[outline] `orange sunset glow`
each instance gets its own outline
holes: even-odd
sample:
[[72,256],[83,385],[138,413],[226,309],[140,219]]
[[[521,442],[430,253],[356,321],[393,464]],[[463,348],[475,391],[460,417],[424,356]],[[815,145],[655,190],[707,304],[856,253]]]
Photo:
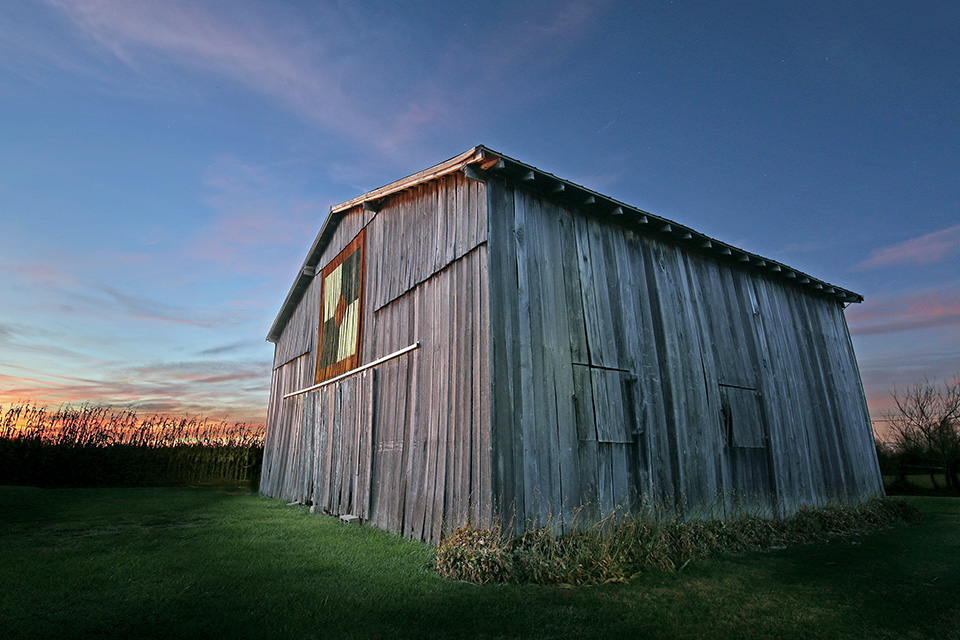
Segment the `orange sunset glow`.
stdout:
[[951,381],[960,371],[960,115],[955,104],[960,54],[949,11],[939,5],[860,12],[844,5],[760,6],[748,14],[678,3],[637,7],[614,2],[465,6],[450,12],[376,5],[337,9],[325,3],[213,3],[50,0],[4,4],[0,19],[0,407],[92,404],[176,418],[263,425],[274,363],[272,346],[263,341],[331,207],[483,141],[518,157],[533,158],[573,181],[865,296],[846,310],[870,412],[878,428],[891,407],[890,392],[925,379]]

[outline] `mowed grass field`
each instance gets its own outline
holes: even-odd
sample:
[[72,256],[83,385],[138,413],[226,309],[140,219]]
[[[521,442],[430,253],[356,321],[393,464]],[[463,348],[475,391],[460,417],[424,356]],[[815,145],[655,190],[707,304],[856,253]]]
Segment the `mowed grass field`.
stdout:
[[627,584],[574,588],[527,585],[475,585],[445,580],[431,571],[432,548],[369,528],[342,525],[336,520],[254,494],[211,489],[45,489],[0,486],[0,638],[20,638],[475,638],[960,638],[960,498],[910,498],[926,515],[924,522],[862,536],[794,548],[700,561],[677,573],[647,573]]
[[[912,474],[906,476],[906,480],[912,488],[921,491],[926,491],[937,490],[944,491],[947,486],[946,476],[943,474],[933,474],[937,484],[935,488],[930,475],[931,474]],[[898,478],[896,475],[883,475],[883,482],[886,490],[895,489]]]

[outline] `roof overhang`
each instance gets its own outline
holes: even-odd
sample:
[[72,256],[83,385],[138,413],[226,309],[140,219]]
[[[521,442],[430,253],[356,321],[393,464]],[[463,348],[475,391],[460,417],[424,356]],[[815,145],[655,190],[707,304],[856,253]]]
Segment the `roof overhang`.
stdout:
[[864,300],[862,295],[818,279],[777,261],[754,254],[705,235],[685,226],[629,205],[509,157],[481,145],[435,166],[391,183],[331,208],[266,338],[269,342],[276,342],[314,275],[319,271],[318,262],[342,217],[358,205],[369,211],[379,211],[390,195],[462,170],[468,178],[481,181],[494,177],[502,178],[564,205],[626,226],[646,235],[652,235],[701,253],[709,254],[721,260],[737,263],[744,268],[789,282],[819,296],[831,298],[840,303],[859,303]]
[[285,326],[315,274],[319,271],[318,262],[328,244],[339,222],[348,211],[360,205],[369,211],[379,211],[384,199],[390,195],[454,172],[463,171],[472,166],[491,168],[487,161],[491,152],[482,146],[478,146],[435,166],[391,183],[331,208],[278,313],[266,338],[270,342],[277,342]]

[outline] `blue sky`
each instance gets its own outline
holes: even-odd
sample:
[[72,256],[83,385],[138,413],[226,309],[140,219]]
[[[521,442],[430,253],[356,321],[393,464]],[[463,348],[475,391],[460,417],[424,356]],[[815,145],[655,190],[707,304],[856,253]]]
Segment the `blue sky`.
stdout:
[[927,378],[945,380],[960,370],[960,2],[716,2],[390,2],[378,3],[50,0],[2,3],[0,12],[0,401],[136,403],[142,409],[256,422],[264,420],[273,348],[263,339],[329,207],[482,143],[565,178],[863,294],[867,301],[847,311],[871,410],[878,418],[888,405],[889,389]]

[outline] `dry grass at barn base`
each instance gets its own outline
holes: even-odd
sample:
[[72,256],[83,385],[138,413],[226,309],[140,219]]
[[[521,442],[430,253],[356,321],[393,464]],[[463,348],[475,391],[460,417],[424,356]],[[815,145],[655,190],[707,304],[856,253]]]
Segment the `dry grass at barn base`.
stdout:
[[855,507],[832,505],[816,508],[802,508],[789,518],[775,519],[748,514],[737,518],[683,521],[638,516],[582,527],[562,536],[555,535],[549,526],[534,529],[515,537],[509,536],[501,525],[486,529],[463,525],[443,539],[437,549],[436,566],[437,572],[448,578],[476,583],[501,582],[580,585],[629,581],[648,571],[676,571],[687,567],[691,562],[713,555],[769,550],[841,537],[861,535],[898,524],[918,522],[922,517],[918,509],[901,498],[876,498]]

